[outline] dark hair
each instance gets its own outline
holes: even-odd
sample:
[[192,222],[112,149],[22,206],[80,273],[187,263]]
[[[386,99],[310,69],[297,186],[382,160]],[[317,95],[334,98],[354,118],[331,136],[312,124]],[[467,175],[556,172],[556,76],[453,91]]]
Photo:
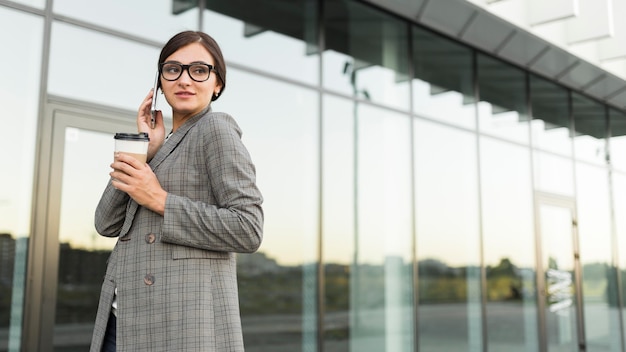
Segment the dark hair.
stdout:
[[[222,94],[226,86],[226,65],[220,47],[214,39],[206,33],[198,31],[183,31],[173,36],[164,46],[161,51],[158,64],[163,63],[165,59],[184,46],[194,43],[200,43],[210,54],[214,60],[214,71],[221,83],[221,89],[217,96],[212,95],[212,101],[217,100]],[[161,87],[161,82],[159,78],[158,86]]]

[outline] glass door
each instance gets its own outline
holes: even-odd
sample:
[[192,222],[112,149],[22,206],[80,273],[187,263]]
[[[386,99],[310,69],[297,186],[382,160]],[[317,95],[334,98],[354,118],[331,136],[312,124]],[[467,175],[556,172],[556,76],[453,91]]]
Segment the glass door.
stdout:
[[540,330],[542,346],[541,351],[558,352],[584,351],[584,336],[580,282],[580,268],[578,252],[575,209],[573,200],[569,198],[543,194],[538,194],[536,207],[537,215],[538,262],[539,272],[538,283],[540,318]]
[[43,304],[41,310],[42,324],[41,348],[46,351],[87,351],[91,340],[100,291],[108,257],[117,238],[106,238],[97,234],[94,227],[94,215],[96,206],[109,178],[110,164],[113,158],[114,142],[113,136],[115,132],[133,132],[137,129],[132,116],[103,116],[94,111],[55,109],[52,113],[52,128],[46,234],[46,259],[43,271],[43,290],[53,304]]

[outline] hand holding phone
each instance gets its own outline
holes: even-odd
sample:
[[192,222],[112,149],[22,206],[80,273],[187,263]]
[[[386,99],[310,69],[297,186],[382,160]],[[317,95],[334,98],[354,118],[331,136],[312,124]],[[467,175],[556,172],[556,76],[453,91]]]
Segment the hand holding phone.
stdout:
[[151,124],[150,122],[151,128],[155,129],[156,124],[156,115],[157,111],[156,106],[157,96],[159,77],[159,72],[157,71],[155,78],[153,92],[151,107]]

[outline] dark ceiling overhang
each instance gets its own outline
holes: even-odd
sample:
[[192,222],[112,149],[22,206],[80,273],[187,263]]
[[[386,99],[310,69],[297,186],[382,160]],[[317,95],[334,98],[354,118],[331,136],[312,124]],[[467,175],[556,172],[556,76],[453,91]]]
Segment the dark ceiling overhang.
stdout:
[[483,51],[532,72],[561,84],[621,110],[626,109],[626,80],[595,65],[505,20],[470,2],[463,0],[362,0],[414,22],[446,35],[470,46]]

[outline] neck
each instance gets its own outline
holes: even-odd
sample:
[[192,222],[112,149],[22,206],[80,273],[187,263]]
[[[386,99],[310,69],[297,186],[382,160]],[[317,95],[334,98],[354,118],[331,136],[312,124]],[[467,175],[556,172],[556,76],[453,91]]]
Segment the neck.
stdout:
[[210,111],[210,104],[204,108],[200,111],[195,113],[183,114],[174,112],[173,115],[173,124],[172,131],[175,131],[186,122],[191,119],[197,116],[205,114],[208,111]]

